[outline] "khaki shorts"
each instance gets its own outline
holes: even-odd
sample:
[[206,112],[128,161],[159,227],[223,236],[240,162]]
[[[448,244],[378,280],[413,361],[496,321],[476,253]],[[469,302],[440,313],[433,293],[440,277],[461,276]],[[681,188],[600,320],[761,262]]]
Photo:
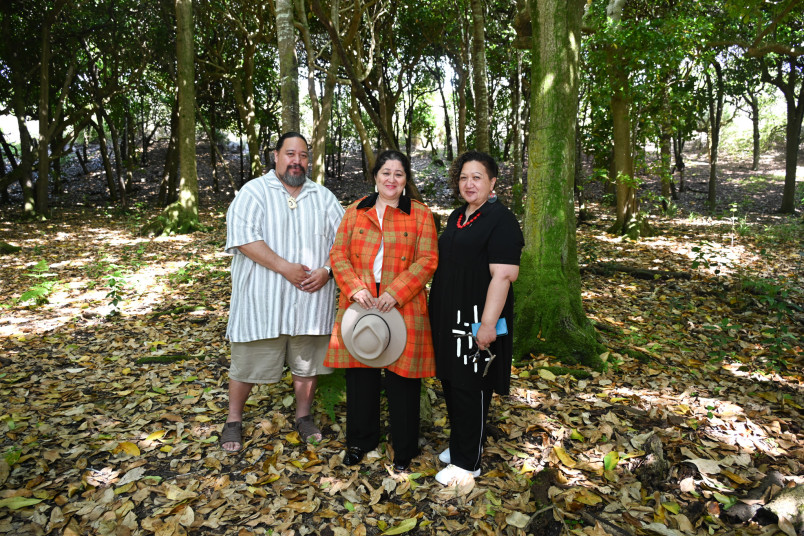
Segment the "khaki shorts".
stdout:
[[286,362],[292,374],[301,377],[309,377],[333,372],[330,368],[322,365],[329,345],[330,335],[302,335],[296,336],[282,335],[276,338],[265,339],[244,343],[231,343],[231,362],[229,374],[230,379],[246,383],[276,383],[280,381]]

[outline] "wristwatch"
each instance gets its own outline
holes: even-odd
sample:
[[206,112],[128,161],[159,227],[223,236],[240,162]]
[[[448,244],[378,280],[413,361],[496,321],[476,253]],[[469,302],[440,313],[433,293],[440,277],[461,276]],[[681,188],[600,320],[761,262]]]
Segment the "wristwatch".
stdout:
[[332,269],[330,266],[324,265],[323,268],[327,271],[329,280],[330,278],[331,280],[334,276]]

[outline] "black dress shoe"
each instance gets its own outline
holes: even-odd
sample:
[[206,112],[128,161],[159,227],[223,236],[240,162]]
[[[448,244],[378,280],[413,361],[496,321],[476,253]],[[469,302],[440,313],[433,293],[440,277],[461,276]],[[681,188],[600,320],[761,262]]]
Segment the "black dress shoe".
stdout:
[[354,465],[359,463],[363,458],[365,451],[358,447],[353,446],[347,448],[347,451],[344,457],[343,462],[344,465]]
[[394,471],[399,472],[408,471],[411,461],[412,460],[406,459],[396,459],[393,466]]

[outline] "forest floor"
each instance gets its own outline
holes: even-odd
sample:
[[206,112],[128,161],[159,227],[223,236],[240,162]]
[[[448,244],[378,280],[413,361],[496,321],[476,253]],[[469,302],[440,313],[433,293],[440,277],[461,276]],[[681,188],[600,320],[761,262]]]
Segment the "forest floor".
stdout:
[[[292,426],[293,399],[289,376],[277,385],[255,387],[244,417],[244,450],[232,456],[219,449],[218,435],[226,416],[229,351],[224,337],[230,289],[229,258],[223,254],[226,209],[232,191],[213,194],[207,159],[199,157],[204,232],[186,236],[139,237],[138,228],[157,213],[155,191],[162,168],[155,152],[153,166],[137,172],[131,210],[110,208],[99,169],[90,177],[67,175],[67,194],[53,200],[54,214],[47,222],[20,223],[18,203],[0,207],[0,240],[23,247],[0,261],[0,534],[121,535],[245,534],[322,535],[613,535],[794,535],[801,527],[800,511],[767,515],[782,487],[800,491],[804,483],[804,256],[800,218],[777,215],[784,173],[777,154],[767,158],[758,172],[750,172],[742,159],[724,160],[720,188],[722,201],[715,216],[704,211],[706,164],[697,158],[688,160],[687,185],[673,218],[651,211],[654,236],[634,242],[605,234],[612,212],[589,187],[594,218],[577,228],[585,309],[607,349],[605,373],[576,367],[573,375],[552,367],[560,364],[550,355],[538,355],[513,367],[511,395],[494,398],[481,476],[472,484],[443,489],[432,476],[441,468],[436,455],[447,446],[449,424],[438,381],[426,379],[421,451],[408,474],[392,471],[392,445],[385,440],[357,469],[341,465],[345,439],[345,407],[338,375],[322,378],[316,414],[326,438],[318,445],[303,445]],[[413,160],[418,182],[433,210],[447,214],[452,204],[441,169],[424,156]],[[352,161],[346,177],[327,183],[344,202],[371,190]],[[668,277],[644,279],[611,268],[611,264],[672,272]],[[510,182],[502,178],[499,192],[507,200]],[[644,191],[657,191],[650,179]]]

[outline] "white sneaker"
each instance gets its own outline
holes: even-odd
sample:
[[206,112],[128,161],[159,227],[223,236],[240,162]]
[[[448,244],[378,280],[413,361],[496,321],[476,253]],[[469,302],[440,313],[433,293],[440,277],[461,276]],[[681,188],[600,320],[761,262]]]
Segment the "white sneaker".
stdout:
[[[450,450],[451,449],[447,448],[439,454],[438,458],[442,463],[449,464],[451,463],[451,459]],[[481,449],[481,456],[483,451]]]
[[444,469],[438,472],[435,477],[438,482],[446,486],[456,481],[459,483],[467,479],[478,477],[481,473],[480,469],[473,471],[469,471],[451,464]]

